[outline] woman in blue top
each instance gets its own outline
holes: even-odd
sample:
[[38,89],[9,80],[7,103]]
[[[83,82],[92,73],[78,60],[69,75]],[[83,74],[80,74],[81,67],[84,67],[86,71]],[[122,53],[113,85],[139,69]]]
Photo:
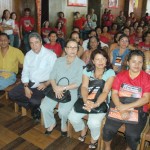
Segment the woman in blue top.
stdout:
[[122,69],[125,59],[125,57],[129,54],[130,50],[128,49],[129,41],[128,36],[127,36],[124,34],[123,33],[120,37],[118,42],[119,48],[113,50],[110,55],[110,59],[112,63],[114,71],[117,73],[120,72],[121,68]]
[[[105,51],[101,50],[96,50],[92,52],[91,57],[91,65],[86,65],[88,66],[84,69],[82,79],[81,94],[83,98],[84,104],[84,109],[88,111],[88,112],[92,111],[90,110],[97,107],[103,102],[106,101],[108,95],[111,89],[112,83],[114,79],[115,73],[111,68],[110,61],[108,55]],[[68,118],[73,126],[76,132],[81,131],[81,134],[79,138],[78,139],[83,142],[84,142],[86,135],[87,130],[89,126],[89,128],[91,132],[91,143],[89,146],[89,148],[93,148],[92,149],[97,147],[97,141],[100,135],[100,130],[101,122],[105,115],[105,113],[89,114],[88,118],[87,125],[85,125],[83,120],[81,119],[87,114],[83,113],[79,113],[72,109],[72,110],[70,113]],[[101,80],[101,79],[105,81],[105,84],[102,92],[99,96],[96,102],[91,101],[88,99],[89,87],[89,82],[92,80]]]

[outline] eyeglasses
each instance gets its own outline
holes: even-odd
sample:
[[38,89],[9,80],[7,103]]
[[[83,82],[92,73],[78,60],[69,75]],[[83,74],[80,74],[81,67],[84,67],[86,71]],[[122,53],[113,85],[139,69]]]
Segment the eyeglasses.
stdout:
[[121,39],[120,41],[126,43],[130,43],[128,42],[130,41],[126,40]]
[[68,49],[73,49],[74,50],[78,48],[79,47],[65,47]]

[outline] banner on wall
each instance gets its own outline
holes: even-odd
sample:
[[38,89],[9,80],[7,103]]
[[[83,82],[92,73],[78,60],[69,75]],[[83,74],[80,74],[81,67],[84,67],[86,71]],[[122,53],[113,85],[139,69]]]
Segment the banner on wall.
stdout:
[[36,0],[36,4],[37,14],[37,30],[40,35],[41,33],[41,0]]
[[118,8],[118,0],[108,0],[108,7],[111,8]]

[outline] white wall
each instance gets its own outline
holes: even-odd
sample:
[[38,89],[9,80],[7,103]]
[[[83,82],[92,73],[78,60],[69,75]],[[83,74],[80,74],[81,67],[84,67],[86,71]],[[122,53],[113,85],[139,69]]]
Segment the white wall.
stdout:
[[0,0],[0,18],[1,18],[3,11],[3,10],[7,9],[11,12],[12,12],[12,8],[13,10],[12,5],[12,0]]
[[149,13],[150,16],[150,0],[147,0],[146,12]]

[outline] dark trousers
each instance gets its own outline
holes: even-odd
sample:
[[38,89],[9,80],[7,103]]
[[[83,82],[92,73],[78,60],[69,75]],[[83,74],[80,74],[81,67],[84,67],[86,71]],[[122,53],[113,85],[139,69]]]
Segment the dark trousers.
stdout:
[[[138,124],[125,123],[125,135],[127,142],[129,146],[132,150],[136,150],[138,144],[140,140],[140,135],[145,126],[147,119],[147,114],[143,112],[142,112],[140,113],[139,114],[139,120]],[[103,137],[104,141],[108,141],[112,140],[114,136],[117,132],[119,128],[123,125],[123,123],[119,121],[113,120],[109,118],[107,118],[106,122],[103,129]]]
[[22,106],[28,109],[35,109],[39,107],[41,103],[41,100],[44,98],[45,94],[44,96],[43,91],[40,91],[36,88],[30,88],[33,84],[35,83],[31,83],[30,81],[29,86],[29,87],[31,90],[33,93],[30,99],[25,96],[24,85],[22,83],[17,86],[8,93],[8,95],[11,100],[16,102],[17,104],[18,102],[18,105]]
[[29,32],[23,31],[23,38],[24,50],[24,54],[26,54],[29,50],[30,52],[31,48],[29,42],[29,34],[33,32],[31,31]]

